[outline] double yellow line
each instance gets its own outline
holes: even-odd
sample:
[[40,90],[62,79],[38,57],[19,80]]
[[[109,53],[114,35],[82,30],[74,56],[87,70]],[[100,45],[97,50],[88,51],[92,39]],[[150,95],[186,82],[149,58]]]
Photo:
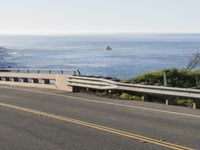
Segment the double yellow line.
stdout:
[[95,129],[102,131],[107,132],[118,135],[134,139],[150,143],[161,146],[168,148],[170,148],[176,150],[192,150],[191,148],[185,147],[178,145],[166,142],[143,136],[128,132],[107,127],[91,123],[70,118],[58,115],[52,114],[45,112],[35,110],[27,108],[14,105],[4,103],[0,103],[0,106],[12,109],[14,109],[30,113],[38,115],[40,115],[54,119],[63,121],[84,126]]

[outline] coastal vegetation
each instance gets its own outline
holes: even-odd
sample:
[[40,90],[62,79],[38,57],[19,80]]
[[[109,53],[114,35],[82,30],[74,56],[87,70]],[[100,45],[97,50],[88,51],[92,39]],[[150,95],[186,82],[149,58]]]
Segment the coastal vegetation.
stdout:
[[[153,72],[146,72],[128,80],[124,80],[120,82],[123,82],[135,84],[151,85],[162,86],[174,87],[185,88],[191,88],[200,89],[200,72],[199,70],[191,71],[185,69],[181,69],[172,68]],[[142,94],[134,92],[116,91],[95,91],[95,94],[99,96],[104,96],[112,98],[124,100],[143,101],[142,96]],[[170,103],[173,103],[173,105],[178,105],[183,106],[192,107],[193,99],[174,97],[167,97],[170,99]],[[165,99],[166,98],[161,95],[157,95],[149,94],[147,100],[148,102],[165,103]],[[163,76],[166,75],[166,78]],[[166,86],[165,84],[164,82],[166,82]],[[167,79],[166,80],[166,81],[163,80]]]
[[190,71],[183,69],[181,69],[179,70],[175,68],[171,68],[171,69],[162,70],[154,72],[147,72],[140,75],[131,79],[130,79],[125,82],[137,84],[154,85],[163,86],[164,84],[164,72],[166,72],[166,78],[167,86],[171,87],[190,88],[200,88],[200,70]]

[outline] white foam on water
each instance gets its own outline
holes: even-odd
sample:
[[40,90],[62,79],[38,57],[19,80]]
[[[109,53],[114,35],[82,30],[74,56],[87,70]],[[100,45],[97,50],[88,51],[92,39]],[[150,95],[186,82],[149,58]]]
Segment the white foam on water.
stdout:
[[78,67],[84,66],[89,67],[106,67],[108,65],[102,64],[68,64],[65,66],[71,66],[75,67],[73,66]]
[[11,52],[7,54],[11,55],[16,55],[18,53],[16,52]]

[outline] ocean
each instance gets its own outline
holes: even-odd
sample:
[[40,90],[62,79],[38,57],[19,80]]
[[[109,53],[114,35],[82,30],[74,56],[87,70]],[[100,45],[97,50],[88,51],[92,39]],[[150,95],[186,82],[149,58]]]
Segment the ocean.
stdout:
[[[195,53],[200,51],[200,34],[103,34],[99,35],[78,35],[56,36],[0,36],[0,67],[27,68],[52,68],[79,69],[81,73],[86,75],[105,76],[113,77],[123,79],[128,79],[145,72],[158,70],[172,67],[181,68],[185,68],[187,65],[190,57]],[[106,50],[107,46],[111,46],[112,50]]]

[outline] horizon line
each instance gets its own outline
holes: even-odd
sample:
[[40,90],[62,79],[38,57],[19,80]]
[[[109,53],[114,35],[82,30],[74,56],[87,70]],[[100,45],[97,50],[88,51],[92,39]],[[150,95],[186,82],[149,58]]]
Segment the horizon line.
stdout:
[[0,36],[61,36],[78,35],[106,35],[123,34],[156,34],[154,35],[159,34],[164,34],[168,35],[173,34],[187,34],[187,35],[191,34],[195,35],[193,34],[200,34],[200,32],[79,32],[63,33],[50,33],[52,32],[46,33],[21,33],[23,32],[19,33],[7,33],[3,32],[5,33],[0,33]]

